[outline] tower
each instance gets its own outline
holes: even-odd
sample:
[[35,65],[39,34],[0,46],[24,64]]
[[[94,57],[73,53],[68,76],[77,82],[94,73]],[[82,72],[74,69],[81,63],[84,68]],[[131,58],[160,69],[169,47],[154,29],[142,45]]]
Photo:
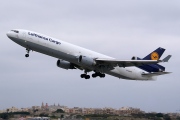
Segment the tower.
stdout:
[[44,109],[44,103],[42,101],[41,109]]
[[48,104],[47,102],[45,108],[48,108]]

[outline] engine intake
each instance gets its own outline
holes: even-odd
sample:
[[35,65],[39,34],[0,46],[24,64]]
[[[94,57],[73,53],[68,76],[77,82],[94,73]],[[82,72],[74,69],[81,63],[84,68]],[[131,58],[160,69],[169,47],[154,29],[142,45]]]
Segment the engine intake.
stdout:
[[86,66],[92,66],[96,65],[96,63],[94,59],[92,58],[80,55],[78,58],[78,62]]
[[130,59],[133,60],[137,60],[137,58],[138,57],[134,56]]
[[57,66],[64,69],[75,69],[74,65],[71,63],[67,61],[59,59],[57,62]]

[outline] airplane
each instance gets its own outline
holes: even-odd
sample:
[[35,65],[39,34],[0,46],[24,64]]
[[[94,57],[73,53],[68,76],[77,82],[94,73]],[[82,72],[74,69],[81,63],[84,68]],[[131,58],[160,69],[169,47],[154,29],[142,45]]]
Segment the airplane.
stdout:
[[57,66],[64,69],[79,69],[84,71],[85,72],[79,76],[82,78],[89,79],[90,75],[87,73],[93,71],[92,77],[95,78],[97,77],[104,78],[106,73],[107,74],[121,79],[132,80],[140,80],[144,81],[155,80],[157,79],[157,76],[172,73],[170,72],[166,72],[164,67],[157,63],[168,62],[171,57],[171,55],[169,55],[163,59],[161,61],[160,58],[165,50],[165,49],[160,47],[155,50],[145,57],[141,58],[134,56],[129,60],[121,60],[95,52],[91,50],[86,49],[73,44],[68,43],[64,41],[39,33],[28,30],[18,29],[14,29],[7,32],[7,35],[11,40],[20,45],[26,49],[27,54],[25,54],[25,57],[29,57],[30,50],[34,51],[47,55],[57,58]]

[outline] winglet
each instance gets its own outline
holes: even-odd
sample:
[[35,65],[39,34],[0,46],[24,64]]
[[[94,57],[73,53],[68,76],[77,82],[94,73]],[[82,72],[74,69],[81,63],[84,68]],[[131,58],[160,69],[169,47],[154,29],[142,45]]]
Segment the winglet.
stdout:
[[163,59],[162,62],[168,62],[172,55],[169,55]]

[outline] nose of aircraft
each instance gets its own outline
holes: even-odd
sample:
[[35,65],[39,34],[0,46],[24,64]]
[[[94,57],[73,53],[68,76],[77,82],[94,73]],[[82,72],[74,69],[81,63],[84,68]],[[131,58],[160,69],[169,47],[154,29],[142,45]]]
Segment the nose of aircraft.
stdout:
[[11,34],[11,33],[9,30],[6,34],[9,38]]

